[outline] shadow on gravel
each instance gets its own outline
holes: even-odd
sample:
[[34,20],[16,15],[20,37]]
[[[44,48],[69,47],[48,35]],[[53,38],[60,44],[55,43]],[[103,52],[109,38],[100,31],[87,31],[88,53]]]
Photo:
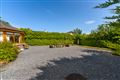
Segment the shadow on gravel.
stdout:
[[43,67],[39,67],[39,66],[37,67],[38,69],[43,71],[42,73],[38,73],[35,75],[37,76],[30,79],[31,80],[65,80],[65,77],[70,74],[73,73],[80,74],[85,77],[88,79],[86,80],[120,80],[120,57],[113,56],[105,53],[106,52],[101,52],[103,53],[93,50],[85,50],[82,52],[86,52],[91,54],[92,55],[88,55],[80,57],[63,58],[62,58],[59,60],[51,60],[49,64],[47,66]]
[[86,50],[82,50],[82,52],[95,53],[100,53],[105,54],[103,53],[107,54],[111,54],[113,52],[109,51],[105,51],[92,49],[91,50],[89,49],[84,49]]

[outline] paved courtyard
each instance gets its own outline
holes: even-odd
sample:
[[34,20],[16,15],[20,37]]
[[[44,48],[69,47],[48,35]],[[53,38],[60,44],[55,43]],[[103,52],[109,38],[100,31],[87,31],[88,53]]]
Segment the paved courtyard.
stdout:
[[102,51],[94,49],[90,49],[77,46],[73,46],[64,48],[55,48],[51,49],[47,46],[35,46],[31,47],[27,50],[24,51],[19,54],[17,59],[14,62],[10,63],[6,66],[0,70],[1,80],[64,80],[64,78],[68,75],[72,73],[78,73],[82,75],[88,79],[86,80],[120,80],[120,57],[114,56],[108,51]]

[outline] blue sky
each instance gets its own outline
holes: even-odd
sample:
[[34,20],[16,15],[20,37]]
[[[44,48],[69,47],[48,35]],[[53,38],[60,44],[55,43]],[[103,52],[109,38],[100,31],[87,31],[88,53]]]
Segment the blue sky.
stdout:
[[94,7],[100,3],[107,1],[105,0],[1,0],[0,16],[1,16],[3,20],[10,22],[13,26],[17,27],[21,27],[30,28],[34,30],[41,31],[59,32],[65,32],[70,31],[76,28],[80,28],[81,29],[83,33],[90,33],[90,31],[96,29],[100,23],[101,24],[105,22],[105,20],[103,19],[105,16],[109,16],[113,14],[107,9],[95,9]]

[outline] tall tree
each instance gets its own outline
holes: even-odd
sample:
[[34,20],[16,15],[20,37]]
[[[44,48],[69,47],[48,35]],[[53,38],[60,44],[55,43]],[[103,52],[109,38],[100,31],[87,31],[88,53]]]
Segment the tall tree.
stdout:
[[[116,14],[110,17],[105,17],[105,19],[115,19],[116,21],[120,21],[120,6],[119,5],[117,6],[113,9],[110,10],[114,11],[112,12]],[[100,4],[94,8],[105,8],[115,4],[120,4],[120,0],[109,0],[104,3]]]
[[81,34],[82,32],[83,31],[78,28],[74,29],[72,32],[75,34]]
[[100,4],[94,8],[105,8],[110,6],[114,4],[120,3],[120,0],[109,0],[104,3]]
[[[115,15],[114,15],[110,17],[105,17],[105,19],[110,19],[115,20],[107,23],[107,24],[104,25],[106,26],[102,25],[98,28],[97,33],[98,34],[100,35],[101,33],[103,36],[101,36],[101,37],[105,36],[104,37],[104,38],[113,42],[116,43],[120,44],[120,6],[119,5],[117,6],[113,9],[111,9]],[[104,3],[100,4],[94,8],[105,8],[115,4],[120,4],[120,0],[109,0]],[[103,34],[104,32],[108,34],[104,34],[104,36]]]

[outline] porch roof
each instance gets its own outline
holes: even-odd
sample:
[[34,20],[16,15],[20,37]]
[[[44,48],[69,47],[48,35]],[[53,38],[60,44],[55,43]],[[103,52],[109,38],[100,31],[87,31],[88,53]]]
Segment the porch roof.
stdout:
[[24,33],[24,32],[12,26],[3,24],[4,23],[0,22],[0,31],[12,32],[23,33]]

